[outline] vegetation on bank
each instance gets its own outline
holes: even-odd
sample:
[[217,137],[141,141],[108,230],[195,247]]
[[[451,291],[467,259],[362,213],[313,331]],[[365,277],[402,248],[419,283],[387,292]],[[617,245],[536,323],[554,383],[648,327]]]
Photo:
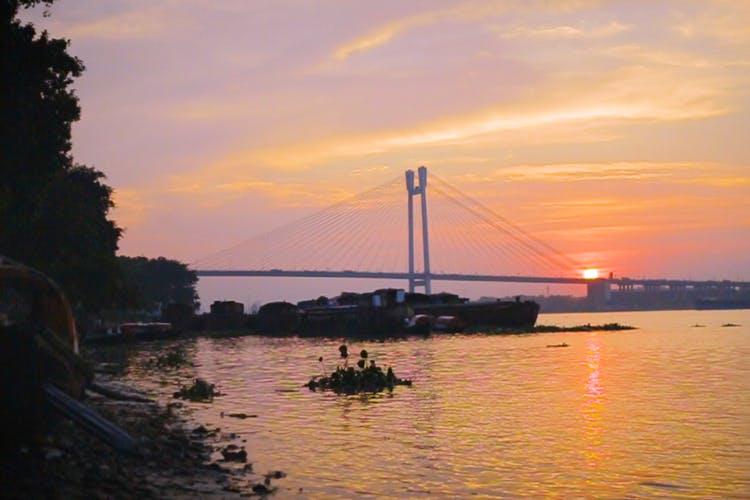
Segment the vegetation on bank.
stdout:
[[175,304],[182,304],[190,306],[193,310],[197,310],[200,305],[199,298],[195,287],[198,281],[196,272],[188,269],[187,265],[178,261],[161,257],[155,258],[119,256],[117,260],[122,274],[122,282],[123,292],[120,307],[127,309],[137,309],[154,310],[158,305]]
[[51,38],[47,32],[38,33],[32,23],[22,23],[18,17],[19,10],[33,7],[40,0],[7,0],[0,3],[0,66],[2,70],[0,81],[0,122],[0,248],[5,256],[35,268],[50,276],[65,290],[73,305],[79,310],[98,310],[112,303],[118,294],[118,266],[115,255],[122,231],[109,217],[113,205],[111,188],[103,183],[105,175],[96,169],[77,163],[72,156],[71,126],[81,117],[78,99],[71,86],[84,70],[82,61],[68,53],[69,40]]
[[526,329],[512,329],[478,325],[466,328],[463,333],[507,334],[522,334],[545,333],[572,332],[609,331],[631,330],[636,329],[636,327],[614,323],[608,323],[597,325],[588,324],[572,326],[536,325]]
[[32,23],[24,23],[19,18],[20,11],[42,4],[49,9],[55,0],[6,0],[0,2],[0,142],[0,251],[4,256],[41,271],[62,287],[79,318],[113,308],[124,310],[153,309],[156,304],[180,303],[198,307],[196,289],[197,275],[175,260],[117,257],[118,244],[123,232],[111,218],[114,190],[105,183],[104,173],[92,167],[77,163],[72,154],[71,127],[80,119],[81,109],[72,85],[85,69],[83,62],[68,52],[70,40],[51,37],[47,31],[38,32]]
[[151,359],[146,363],[148,367],[154,367],[160,369],[172,369],[193,366],[193,363],[188,359],[186,351],[180,346],[179,346],[164,353],[157,355],[157,357]]
[[[306,385],[310,390],[330,390],[338,394],[378,393],[385,390],[392,391],[395,386],[400,385],[412,386],[411,380],[397,378],[390,366],[385,373],[373,360],[368,360],[368,352],[363,349],[360,353],[360,359],[356,362],[357,368],[348,365],[348,347],[342,344],[339,348],[340,356],[343,361],[330,376],[313,376]],[[321,356],[318,362],[324,361]]]
[[[588,324],[573,326],[537,325],[527,329],[512,329],[499,327],[478,325],[464,328],[463,331],[454,333],[458,335],[465,334],[523,334],[546,333],[577,332],[602,331],[611,331],[630,330],[637,329],[637,327],[615,323],[607,323],[605,324]],[[256,330],[249,328],[244,328],[235,330],[196,330],[186,332],[182,337],[225,338],[260,335],[263,335]],[[436,332],[435,335],[441,335],[441,332]]]

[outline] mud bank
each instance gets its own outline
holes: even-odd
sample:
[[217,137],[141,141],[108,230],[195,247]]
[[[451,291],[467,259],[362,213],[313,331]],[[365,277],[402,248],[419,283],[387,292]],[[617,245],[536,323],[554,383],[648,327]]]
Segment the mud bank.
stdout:
[[[138,455],[121,455],[65,419],[57,420],[44,435],[36,436],[30,444],[7,450],[0,459],[0,482],[3,486],[3,498],[234,498],[266,496],[274,489],[268,478],[254,474],[241,446],[221,443],[220,429],[209,430],[199,426],[193,428],[180,417],[179,405],[169,404],[165,406],[152,402],[120,401],[92,394],[84,403],[128,432],[138,443]],[[101,383],[117,387],[117,379],[99,379]],[[235,451],[233,455],[225,453],[227,449]],[[274,478],[281,478],[283,473],[277,473]]]

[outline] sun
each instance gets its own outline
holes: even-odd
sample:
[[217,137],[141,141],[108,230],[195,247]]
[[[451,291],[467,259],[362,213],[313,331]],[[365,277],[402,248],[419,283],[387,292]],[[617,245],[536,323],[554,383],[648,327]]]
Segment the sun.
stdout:
[[597,279],[599,276],[599,270],[597,269],[587,269],[583,270],[583,278],[586,279]]

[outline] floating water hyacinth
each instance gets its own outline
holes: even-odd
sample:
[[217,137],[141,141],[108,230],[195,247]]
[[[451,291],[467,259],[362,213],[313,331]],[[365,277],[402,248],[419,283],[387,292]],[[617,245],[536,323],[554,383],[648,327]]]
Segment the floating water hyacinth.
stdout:
[[211,403],[215,397],[223,395],[219,391],[215,390],[215,385],[209,383],[202,379],[198,378],[195,381],[193,385],[189,387],[184,386],[178,391],[173,394],[174,398],[184,399],[197,402]]
[[[344,366],[339,365],[329,376],[314,377],[305,385],[311,390],[330,390],[338,394],[378,393],[385,390],[392,391],[395,386],[400,385],[412,386],[411,380],[397,378],[390,366],[385,372],[380,368],[373,359],[368,362],[368,354],[367,350],[362,350],[357,364],[358,370],[351,366],[347,366],[348,348],[343,344],[339,348],[340,357],[344,359]],[[318,361],[323,361],[321,356]]]

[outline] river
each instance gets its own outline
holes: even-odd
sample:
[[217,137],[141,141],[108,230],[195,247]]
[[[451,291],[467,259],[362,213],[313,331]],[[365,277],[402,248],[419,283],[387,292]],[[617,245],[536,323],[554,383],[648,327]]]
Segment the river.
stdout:
[[[398,377],[413,379],[413,387],[397,386],[392,393],[364,396],[344,396],[310,391],[302,385],[313,375],[332,372],[338,361],[338,340],[248,337],[221,339],[200,338],[182,342],[194,367],[180,373],[181,381],[197,376],[213,383],[225,394],[210,404],[187,403],[190,418],[196,423],[220,427],[246,449],[256,472],[280,469],[288,475],[277,482],[279,498],[421,497],[426,498],[750,498],[750,311],[690,311],[542,314],[537,324],[568,326],[614,322],[635,326],[637,330],[519,335],[450,335],[381,342],[350,342],[350,353],[366,349],[379,366],[391,366]],[[138,367],[161,346],[152,344],[133,353],[128,379],[168,402],[177,381],[159,372]],[[229,412],[254,415],[246,419],[228,418]]]

